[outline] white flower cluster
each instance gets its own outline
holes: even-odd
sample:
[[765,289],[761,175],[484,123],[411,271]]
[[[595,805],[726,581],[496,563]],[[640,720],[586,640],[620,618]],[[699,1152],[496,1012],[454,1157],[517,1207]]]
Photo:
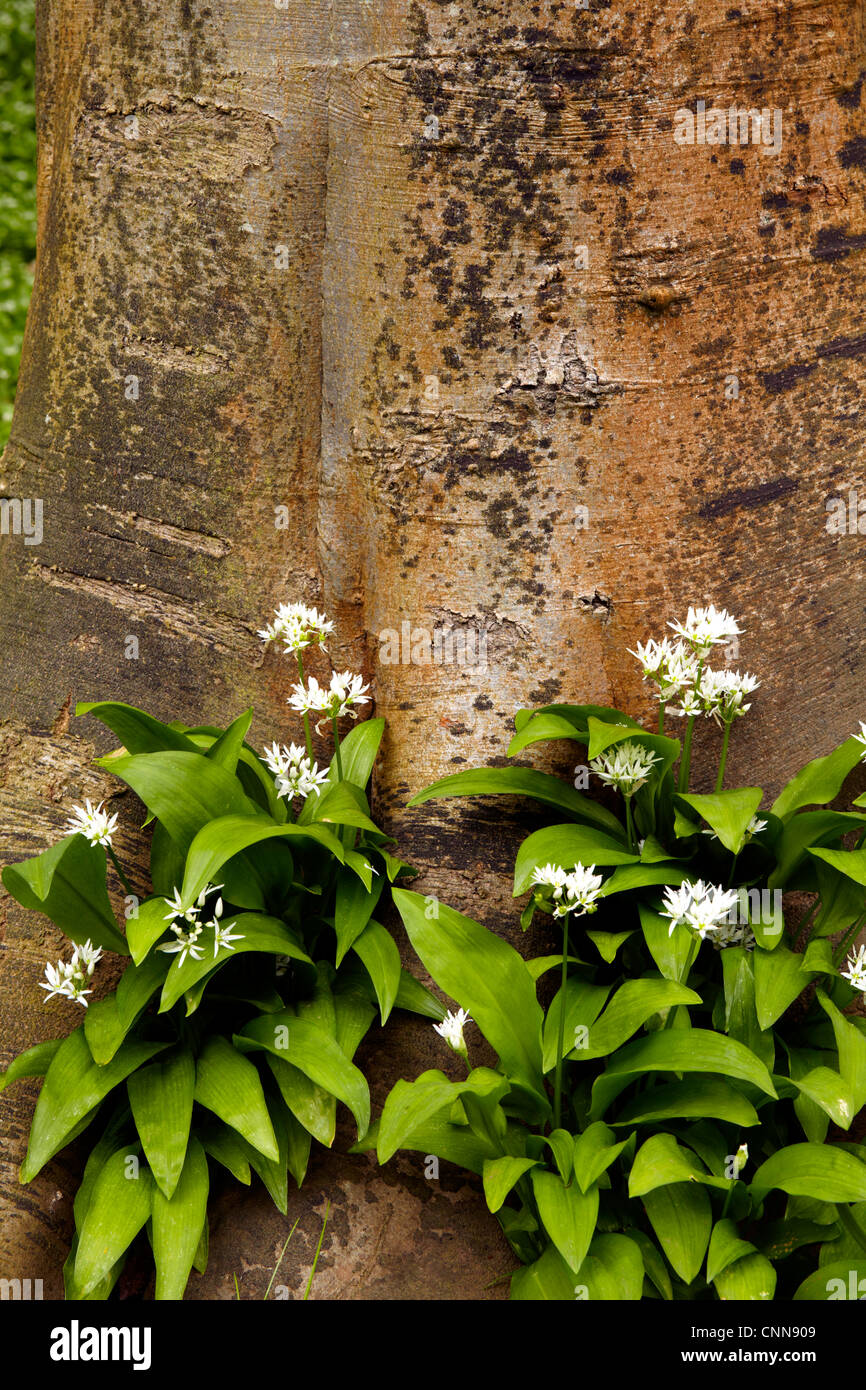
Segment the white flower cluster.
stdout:
[[847,969],[840,972],[856,989],[866,993],[866,946],[861,945],[857,950],[851,953],[846,962]]
[[70,962],[58,961],[56,965],[47,962],[45,969],[46,982],[40,982],[41,987],[48,991],[44,1003],[54,996],[64,997],[81,1004],[84,1008],[88,1007],[86,996],[93,991],[85,987],[89,982],[102,955],[102,949],[95,946],[89,940],[83,945],[76,946]]
[[551,897],[556,905],[553,912],[554,917],[563,917],[571,913],[590,913],[596,911],[596,901],[603,883],[603,875],[595,873],[595,865],[585,867],[579,864],[570,872],[555,864],[550,863],[534,870],[531,881],[533,885],[550,889]]
[[448,1011],[444,1020],[440,1023],[433,1025],[434,1029],[448,1044],[453,1051],[466,1058],[467,1052],[463,1031],[466,1024],[472,1021],[467,1011],[458,1007],[457,1014]]
[[672,707],[672,713],[682,717],[708,716],[725,725],[748,712],[751,706],[745,700],[760,684],[752,674],[726,670],[716,671],[706,668],[705,662],[714,646],[726,643],[743,632],[728,610],[710,607],[690,607],[685,622],[672,622],[668,624],[678,636],[676,643],[666,637],[659,641],[652,639],[629,652],[641,663],[644,679],[655,682],[657,697],[663,704],[678,698],[679,704]]
[[307,757],[304,748],[293,743],[289,746],[281,746],[274,742],[271,747],[264,749],[264,759],[269,769],[274,775],[277,795],[291,799],[319,794],[320,786],[328,779],[328,769],[320,771],[317,764]]
[[611,752],[605,752],[590,762],[590,768],[601,780],[626,796],[631,796],[645,784],[654,766],[662,760],[659,756],[631,739],[616,745]]
[[80,833],[93,845],[100,845],[110,849],[118,818],[117,814],[109,816],[103,809],[104,801],[94,808],[88,798],[84,807],[73,806],[72,813],[67,822],[67,828],[72,833]]
[[221,926],[220,919],[224,910],[222,898],[218,897],[212,908],[212,918],[208,921],[200,921],[208,897],[221,889],[222,885],[207,885],[201,892],[194,906],[184,909],[179,891],[175,887],[173,899],[163,899],[170,909],[164,920],[172,922],[171,930],[175,937],[175,941],[158,946],[158,950],[167,954],[179,954],[178,967],[182,966],[187,956],[197,961],[204,957],[204,945],[199,943],[199,939],[205,929],[213,930],[213,957],[216,958],[221,947],[233,951],[236,947],[231,943],[245,939],[242,934],[232,934],[233,921]]
[[683,879],[679,888],[666,887],[664,893],[664,905],[659,914],[670,919],[669,935],[673,934],[675,927],[682,923],[694,931],[702,941],[710,938],[719,946],[738,945],[749,945],[750,929],[736,924],[732,919],[733,910],[737,907],[739,896],[737,890],[726,890],[714,885],[704,884],[702,880],[692,883]]
[[[354,720],[357,716],[353,706],[369,703],[370,698],[367,693],[369,686],[363,682],[362,676],[347,671],[333,674],[328,687],[321,686],[314,676],[305,683],[294,684],[287,704],[302,715],[311,712],[320,713],[330,719],[339,718],[347,714]],[[316,726],[319,733],[323,721]]]
[[333,631],[334,624],[316,610],[301,603],[289,604],[280,604],[275,613],[274,620],[257,634],[267,643],[281,639],[285,654],[296,654],[314,643],[324,647],[325,641]]

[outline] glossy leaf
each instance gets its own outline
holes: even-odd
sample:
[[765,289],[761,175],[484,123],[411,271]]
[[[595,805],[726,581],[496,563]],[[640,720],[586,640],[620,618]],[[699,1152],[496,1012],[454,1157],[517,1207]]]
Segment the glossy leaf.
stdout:
[[253,815],[262,814],[243,792],[237,778],[199,752],[168,751],[145,754],[111,760],[110,770],[129,785],[161,822],[182,851],[187,852],[197,833],[211,821],[233,814]]
[[729,1264],[715,1276],[714,1283],[721,1301],[769,1301],[773,1299],[777,1280],[777,1275],[772,1263],[762,1254],[754,1252]]
[[262,914],[242,913],[232,917],[224,917],[221,925],[231,925],[232,934],[243,938],[220,948],[215,957],[212,949],[213,935],[208,931],[199,939],[205,948],[204,956],[199,961],[188,955],[182,966],[177,964],[177,957],[168,957],[171,963],[161,995],[159,1013],[165,1013],[187,992],[191,990],[221,964],[250,952],[286,956],[312,966],[313,962],[281,920]]
[[237,1038],[238,1044],[263,1048],[283,1060],[289,1062],[348,1106],[357,1122],[359,1139],[370,1125],[370,1102],[368,1086],[364,1076],[345,1055],[335,1039],[308,1018],[299,1017],[288,1009],[259,1017],[247,1024]]
[[778,1188],[792,1195],[814,1198],[827,1202],[842,1203],[866,1201],[866,1162],[836,1145],[809,1143],[801,1143],[779,1149],[766,1160],[754,1174],[751,1186],[756,1193],[773,1188]]
[[642,1200],[649,1220],[664,1252],[674,1270],[687,1285],[698,1276],[708,1247],[712,1225],[712,1210],[708,1196],[703,1186],[685,1182],[660,1187],[647,1193]]
[[755,787],[745,787],[709,794],[679,794],[679,799],[687,803],[712,829],[721,843],[733,854],[738,855],[744,846],[746,833],[749,824],[757,812],[763,797],[763,789]]
[[511,1277],[511,1301],[574,1301],[575,1280],[573,1273],[554,1245],[550,1245],[536,1261],[517,1270]]
[[585,1193],[597,1182],[602,1173],[606,1171],[624,1149],[628,1141],[617,1141],[615,1134],[608,1126],[600,1122],[596,1122],[589,1125],[585,1131],[574,1138],[573,1169],[581,1191]]
[[367,889],[356,873],[350,869],[341,867],[337,870],[336,883],[334,921],[337,942],[336,965],[339,966],[359,935],[363,932],[375,909],[383,889],[383,878],[379,874],[373,881],[372,892]]
[[452,1082],[440,1070],[431,1070],[424,1073],[414,1082],[399,1080],[388,1095],[379,1123],[378,1140],[378,1157],[380,1163],[385,1163],[403,1146],[408,1136],[460,1099],[464,1093],[473,1092],[480,1096],[499,1098],[509,1090],[508,1081],[488,1068],[477,1068],[462,1082]]
[[84,1219],[79,1233],[74,1270],[74,1283],[78,1297],[83,1297],[108,1275],[150,1217],[153,1186],[150,1171],[142,1165],[132,1176],[129,1160],[135,1153],[128,1154],[121,1149],[106,1160],[95,1179]]
[[6,865],[2,871],[2,882],[11,896],[25,908],[45,915],[74,942],[82,944],[89,940],[95,945],[122,955],[129,954],[126,940],[118,929],[106,886],[106,852],[101,847],[92,845],[79,833],[63,839],[39,855],[18,863]]
[[593,1303],[601,1301],[639,1301],[642,1296],[644,1276],[644,1262],[640,1247],[625,1234],[609,1233],[595,1237],[577,1276],[577,1298],[584,1298]]
[[552,1241],[570,1269],[576,1274],[588,1251],[596,1226],[599,1202],[598,1188],[594,1187],[583,1193],[575,1182],[566,1188],[559,1175],[535,1168],[530,1175],[540,1218]]
[[408,804],[412,808],[434,799],[458,796],[462,797],[500,795],[527,797],[572,815],[576,820],[594,824],[615,837],[624,838],[625,832],[621,823],[611,812],[577,790],[561,778],[525,767],[476,768],[449,775],[434,782],[412,798]]
[[152,1197],[152,1242],[156,1271],[155,1299],[159,1301],[182,1300],[195,1259],[206,1218],[209,1187],[208,1165],[204,1150],[196,1138],[192,1135],[178,1181],[170,1198],[154,1185]]
[[275,1161],[278,1157],[277,1143],[270,1120],[258,1072],[253,1064],[219,1034],[209,1038],[198,1057],[196,1070],[195,1099],[242,1135],[252,1146],[270,1160]]
[[830,754],[810,761],[787,783],[773,804],[771,811],[782,820],[787,820],[803,806],[824,805],[833,800],[839,793],[846,778],[862,758],[863,745],[852,736]]
[[220,870],[227,861],[251,847],[273,839],[300,840],[313,840],[325,847],[341,862],[344,856],[342,847],[336,836],[323,826],[289,824],[277,825],[261,814],[256,816],[231,814],[209,820],[196,834],[189,847],[181,895],[185,906],[191,906],[206,885],[216,881]]
[[565,824],[543,828],[529,835],[520,846],[515,863],[514,896],[520,896],[532,887],[532,879],[535,869],[552,862],[570,871],[579,863],[601,867],[623,864],[637,864],[638,857],[627,850],[624,843],[594,827],[574,824]]
[[44,1077],[57,1051],[61,1045],[61,1038],[36,1044],[14,1058],[0,1075],[0,1091],[13,1082],[28,1077]]
[[522,1176],[537,1165],[537,1161],[530,1158],[506,1155],[497,1158],[485,1160],[483,1168],[483,1182],[486,1202],[489,1210],[494,1213],[499,1211],[508,1195]]
[[374,986],[379,1004],[382,1026],[386,1022],[396,1001],[400,985],[402,968],[399,951],[389,932],[378,922],[370,920],[364,930],[355,940],[352,949],[364,965]]
[[751,1083],[766,1094],[775,1098],[776,1094],[771,1077],[765,1066],[745,1046],[724,1035],[701,1029],[682,1031],[671,1029],[651,1034],[623,1048],[608,1064],[605,1076],[651,1071],[712,1072]]
[[586,1046],[582,1045],[576,1055],[580,1061],[606,1056],[620,1048],[647,1020],[662,1009],[683,1004],[700,1004],[700,996],[685,986],[666,980],[642,979],[627,981],[618,989],[602,1014],[590,1027]]
[[127,1086],[133,1116],[146,1158],[158,1186],[167,1198],[171,1198],[180,1177],[187,1151],[193,1107],[196,1073],[195,1059],[189,1048],[179,1048],[170,1052],[161,1060],[139,1069],[128,1077]]

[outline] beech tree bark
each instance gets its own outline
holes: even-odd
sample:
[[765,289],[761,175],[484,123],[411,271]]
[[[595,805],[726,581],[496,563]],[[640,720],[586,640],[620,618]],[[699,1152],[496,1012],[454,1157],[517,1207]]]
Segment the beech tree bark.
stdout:
[[[169,718],[214,722],[254,703],[258,741],[297,733],[286,707],[288,668],[254,636],[278,601],[303,598],[336,620],[335,663],[365,671],[389,730],[375,785],[376,809],[423,872],[423,889],[513,934],[509,886],[516,832],[531,823],[527,808],[441,803],[406,813],[408,795],[449,770],[503,759],[515,707],[560,699],[614,704],[653,717],[628,648],[701,601],[728,606],[745,621],[740,662],[764,682],[731,747],[729,779],[777,788],[798,764],[841,741],[862,714],[864,578],[858,490],[866,497],[861,400],[865,387],[864,0],[745,4],[538,0],[42,0],[38,15],[40,249],[12,435],[2,463],[2,497],[43,501],[44,537],[1,536],[0,811],[4,863],[38,851],[60,836],[70,800],[117,791],[89,765],[97,733],[69,718],[76,699],[121,698]],[[333,1209],[314,1297],[496,1298],[513,1262],[475,1187],[453,1171],[427,1182],[420,1155],[388,1165],[321,1153],[289,1214],[303,1218],[279,1278],[299,1290],[328,1196]],[[74,1161],[59,1160],[29,1189],[16,1185],[34,1090],[3,1096],[2,1270],[58,1291],[74,1190]],[[3,1056],[70,1026],[62,1006],[42,1007],[37,982],[57,940],[3,897]],[[192,1280],[189,1298],[261,1293],[286,1234],[265,1198],[243,1197],[221,1210],[206,1278]],[[395,1078],[444,1061],[424,1025],[405,1022],[366,1049],[379,1101]],[[146,853],[130,798],[123,797],[127,857],[146,887]],[[431,633],[462,634],[457,660],[423,662]],[[768,111],[725,128],[698,111]],[[712,734],[696,743],[695,771],[709,770]],[[695,113],[694,144],[682,143],[684,109]],[[781,147],[764,140],[780,113]]]

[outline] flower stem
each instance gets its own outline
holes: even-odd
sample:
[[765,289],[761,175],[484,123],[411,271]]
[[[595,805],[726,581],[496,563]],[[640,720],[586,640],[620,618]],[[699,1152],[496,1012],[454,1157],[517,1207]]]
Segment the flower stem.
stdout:
[[728,750],[729,739],[732,725],[732,721],[728,720],[725,724],[715,789],[716,794],[722,790]]
[[625,795],[626,821],[627,836],[629,849],[634,851],[636,847],[635,842],[634,827],[631,806],[631,795]]
[[108,854],[123,885],[129,895],[134,895],[132,887],[128,879],[121,866],[113,848],[109,844],[108,849]]
[[562,1105],[562,1078],[566,1007],[566,993],[569,940],[569,913],[564,916],[562,969],[561,973],[560,1008],[558,1024],[558,1035],[554,1085],[554,1129],[560,1128]]
[[[311,762],[313,757],[312,740],[309,713],[305,710],[302,717],[305,735],[306,749],[307,757]],[[299,680],[302,686],[304,683],[304,678],[303,659],[299,649],[296,653]]]
[[678,778],[677,791],[682,793],[688,791],[690,769],[692,737],[696,716],[691,716],[688,720],[685,734]]
[[335,714],[332,718],[332,724],[334,737],[335,753],[335,757],[339,781],[343,780],[340,740],[338,728],[338,721]]

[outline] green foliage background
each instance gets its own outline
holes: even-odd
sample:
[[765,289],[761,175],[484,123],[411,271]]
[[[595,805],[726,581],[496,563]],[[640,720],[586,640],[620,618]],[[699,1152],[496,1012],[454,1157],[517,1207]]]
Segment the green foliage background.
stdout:
[[33,280],[36,231],[36,140],[34,98],[35,0],[2,0],[0,7],[0,448],[6,443],[11,421],[22,339]]

